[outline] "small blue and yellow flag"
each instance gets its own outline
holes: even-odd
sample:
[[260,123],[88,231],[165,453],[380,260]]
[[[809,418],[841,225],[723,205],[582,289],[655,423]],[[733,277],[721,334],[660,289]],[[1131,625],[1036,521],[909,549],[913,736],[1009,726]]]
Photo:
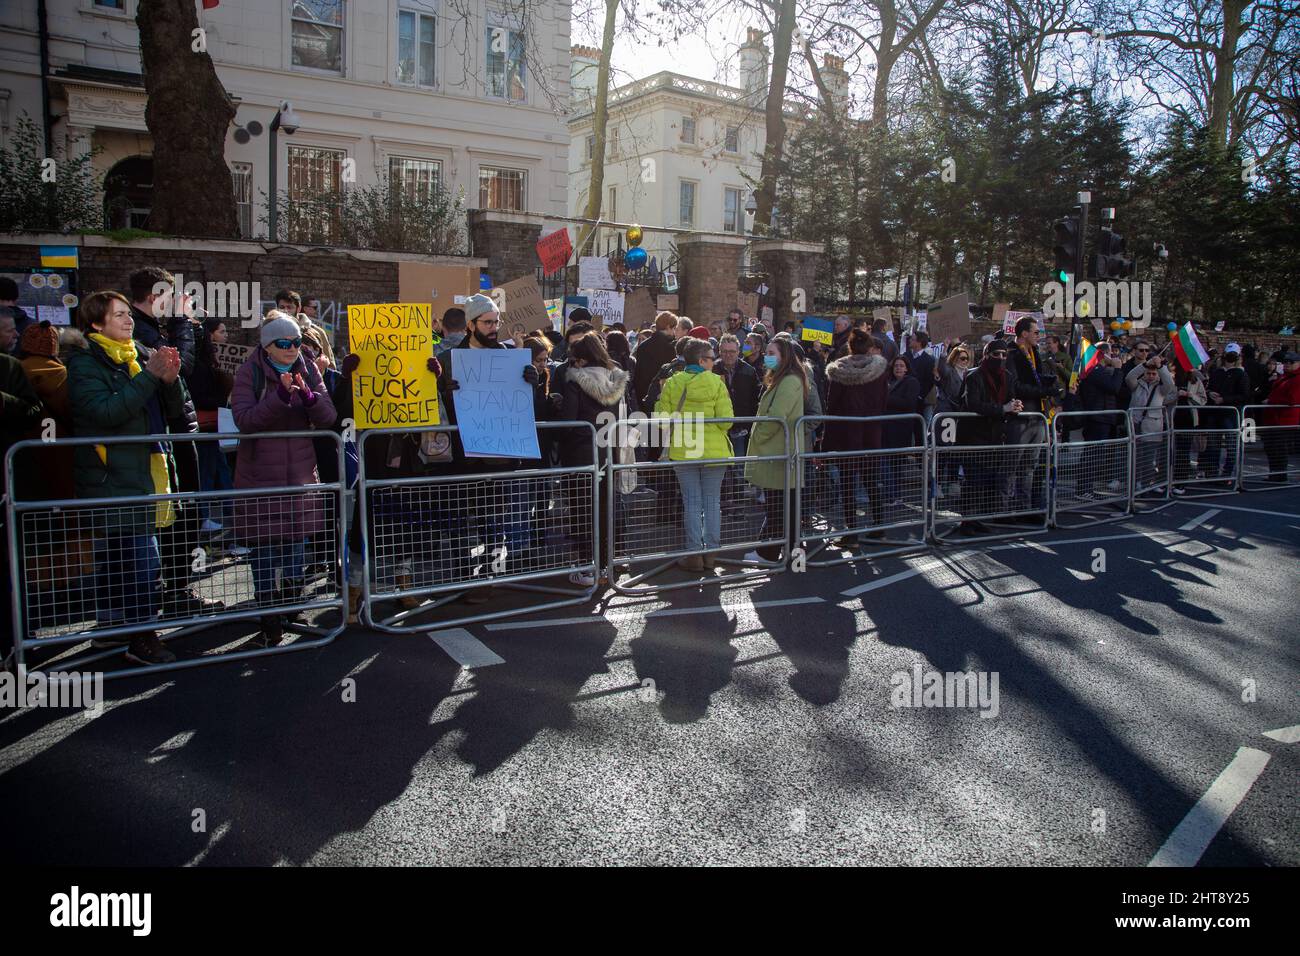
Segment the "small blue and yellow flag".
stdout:
[[802,328],[801,339],[807,341],[821,342],[828,345],[833,344],[833,320],[829,318],[806,316],[802,321]]
[[78,248],[74,246],[40,246],[41,266],[45,268],[78,268]]

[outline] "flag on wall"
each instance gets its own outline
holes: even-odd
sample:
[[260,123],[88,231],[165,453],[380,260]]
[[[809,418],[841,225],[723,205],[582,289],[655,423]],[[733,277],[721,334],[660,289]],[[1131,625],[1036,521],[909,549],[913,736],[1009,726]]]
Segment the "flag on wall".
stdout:
[[41,266],[47,268],[78,268],[78,248],[74,246],[40,246]]

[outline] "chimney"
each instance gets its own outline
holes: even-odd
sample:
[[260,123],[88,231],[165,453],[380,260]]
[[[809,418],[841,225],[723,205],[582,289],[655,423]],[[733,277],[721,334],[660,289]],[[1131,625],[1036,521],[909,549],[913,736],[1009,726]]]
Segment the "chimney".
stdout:
[[601,57],[600,50],[591,46],[573,45],[571,49],[571,98],[576,106],[588,102],[593,98],[598,78],[598,70]]
[[830,93],[835,109],[842,112],[848,108],[849,88],[849,76],[844,67],[844,58],[828,53],[823,56],[823,66],[820,72],[823,80]]
[[768,84],[768,50],[763,40],[764,34],[760,29],[748,28],[746,42],[740,47],[739,54],[740,83],[747,96],[757,100],[766,95]]

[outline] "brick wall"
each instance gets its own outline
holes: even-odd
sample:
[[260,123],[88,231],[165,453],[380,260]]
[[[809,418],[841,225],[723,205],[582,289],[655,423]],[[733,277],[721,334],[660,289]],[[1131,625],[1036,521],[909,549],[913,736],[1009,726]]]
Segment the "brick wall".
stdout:
[[818,264],[825,254],[820,244],[773,240],[755,243],[752,248],[753,255],[769,278],[774,314],[775,327],[779,331],[787,321],[798,320],[800,316],[793,307],[795,290],[803,290],[803,313],[814,312],[815,281]]
[[535,248],[543,226],[543,217],[530,214],[506,212],[491,210],[470,210],[468,215],[471,245],[474,255],[486,261],[486,270],[495,285],[499,285],[518,278],[535,275],[539,264]]
[[745,240],[738,238],[687,236],[678,237],[680,304],[679,314],[691,317],[698,324],[707,326],[713,320],[724,319],[729,311],[736,306],[740,265]]

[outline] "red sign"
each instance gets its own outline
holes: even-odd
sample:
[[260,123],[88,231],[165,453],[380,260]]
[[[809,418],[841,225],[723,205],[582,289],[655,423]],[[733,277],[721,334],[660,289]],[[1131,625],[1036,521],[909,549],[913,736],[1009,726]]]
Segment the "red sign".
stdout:
[[564,266],[567,262],[572,252],[572,246],[569,237],[567,227],[562,227],[542,238],[536,243],[536,250],[542,265],[544,275],[552,274]]

